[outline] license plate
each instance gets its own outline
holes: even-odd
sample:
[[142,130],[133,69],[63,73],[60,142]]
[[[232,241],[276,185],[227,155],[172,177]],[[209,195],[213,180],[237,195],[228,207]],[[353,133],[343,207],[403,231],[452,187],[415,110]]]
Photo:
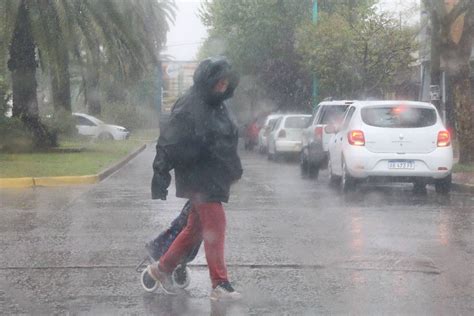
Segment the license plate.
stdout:
[[388,161],[388,168],[391,169],[415,169],[415,163],[414,161],[410,161],[402,160],[404,161],[398,160],[390,160],[392,161]]

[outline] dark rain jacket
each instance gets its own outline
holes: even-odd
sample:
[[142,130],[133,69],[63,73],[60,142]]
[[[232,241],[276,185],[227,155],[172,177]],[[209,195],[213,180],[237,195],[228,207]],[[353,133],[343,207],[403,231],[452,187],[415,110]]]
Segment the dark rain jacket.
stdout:
[[[228,202],[231,184],[241,178],[242,172],[241,162],[237,152],[238,138],[238,131],[234,120],[224,101],[232,96],[234,91],[238,84],[237,75],[233,72],[229,63],[224,59],[206,59],[199,65],[194,74],[194,85],[174,105],[167,125],[161,132],[156,148],[156,156],[153,164],[154,174],[152,182],[152,199],[165,199],[171,178],[170,170],[175,169],[176,197],[195,199],[205,202]],[[230,87],[223,93],[213,93],[213,88],[221,78],[228,78]]]

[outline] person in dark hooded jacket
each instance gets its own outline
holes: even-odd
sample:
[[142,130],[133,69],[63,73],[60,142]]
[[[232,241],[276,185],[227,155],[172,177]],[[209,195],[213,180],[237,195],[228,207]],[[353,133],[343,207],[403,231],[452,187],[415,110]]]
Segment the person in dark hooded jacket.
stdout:
[[225,58],[207,58],[200,63],[193,76],[194,85],[175,103],[167,126],[161,132],[156,149],[156,156],[153,163],[152,199],[166,199],[171,178],[170,171],[174,168],[177,197],[191,199],[192,209],[189,215],[187,224],[158,263],[148,266],[147,272],[154,281],[159,282],[164,290],[169,293],[174,292],[171,280],[171,273],[185,256],[198,244],[203,241],[213,288],[210,299],[237,299],[241,295],[233,289],[228,280],[224,256],[224,246],[226,219],[222,203],[228,202],[231,185],[242,177],[241,162],[237,152],[238,138],[238,129],[230,111],[224,101],[232,96],[238,84],[238,76]]

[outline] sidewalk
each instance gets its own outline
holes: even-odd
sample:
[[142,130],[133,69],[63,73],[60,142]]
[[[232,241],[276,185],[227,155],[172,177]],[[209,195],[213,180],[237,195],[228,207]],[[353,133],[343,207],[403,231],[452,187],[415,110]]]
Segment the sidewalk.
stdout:
[[462,191],[470,192],[474,192],[474,172],[462,172],[458,173],[453,173],[453,184],[456,190],[457,189],[458,189]]

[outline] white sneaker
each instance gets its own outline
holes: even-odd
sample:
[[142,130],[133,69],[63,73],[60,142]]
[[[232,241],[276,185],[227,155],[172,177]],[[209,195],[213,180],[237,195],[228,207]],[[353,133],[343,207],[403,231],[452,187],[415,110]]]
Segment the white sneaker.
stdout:
[[210,297],[211,300],[216,301],[233,301],[240,300],[242,295],[239,292],[235,291],[229,282],[222,282],[224,283],[220,283],[217,287],[212,290]]
[[173,284],[170,274],[165,273],[160,270],[158,266],[158,262],[155,262],[147,267],[146,271],[149,276],[158,283],[159,283],[163,291],[167,294],[171,295],[175,295],[177,294],[176,289]]

